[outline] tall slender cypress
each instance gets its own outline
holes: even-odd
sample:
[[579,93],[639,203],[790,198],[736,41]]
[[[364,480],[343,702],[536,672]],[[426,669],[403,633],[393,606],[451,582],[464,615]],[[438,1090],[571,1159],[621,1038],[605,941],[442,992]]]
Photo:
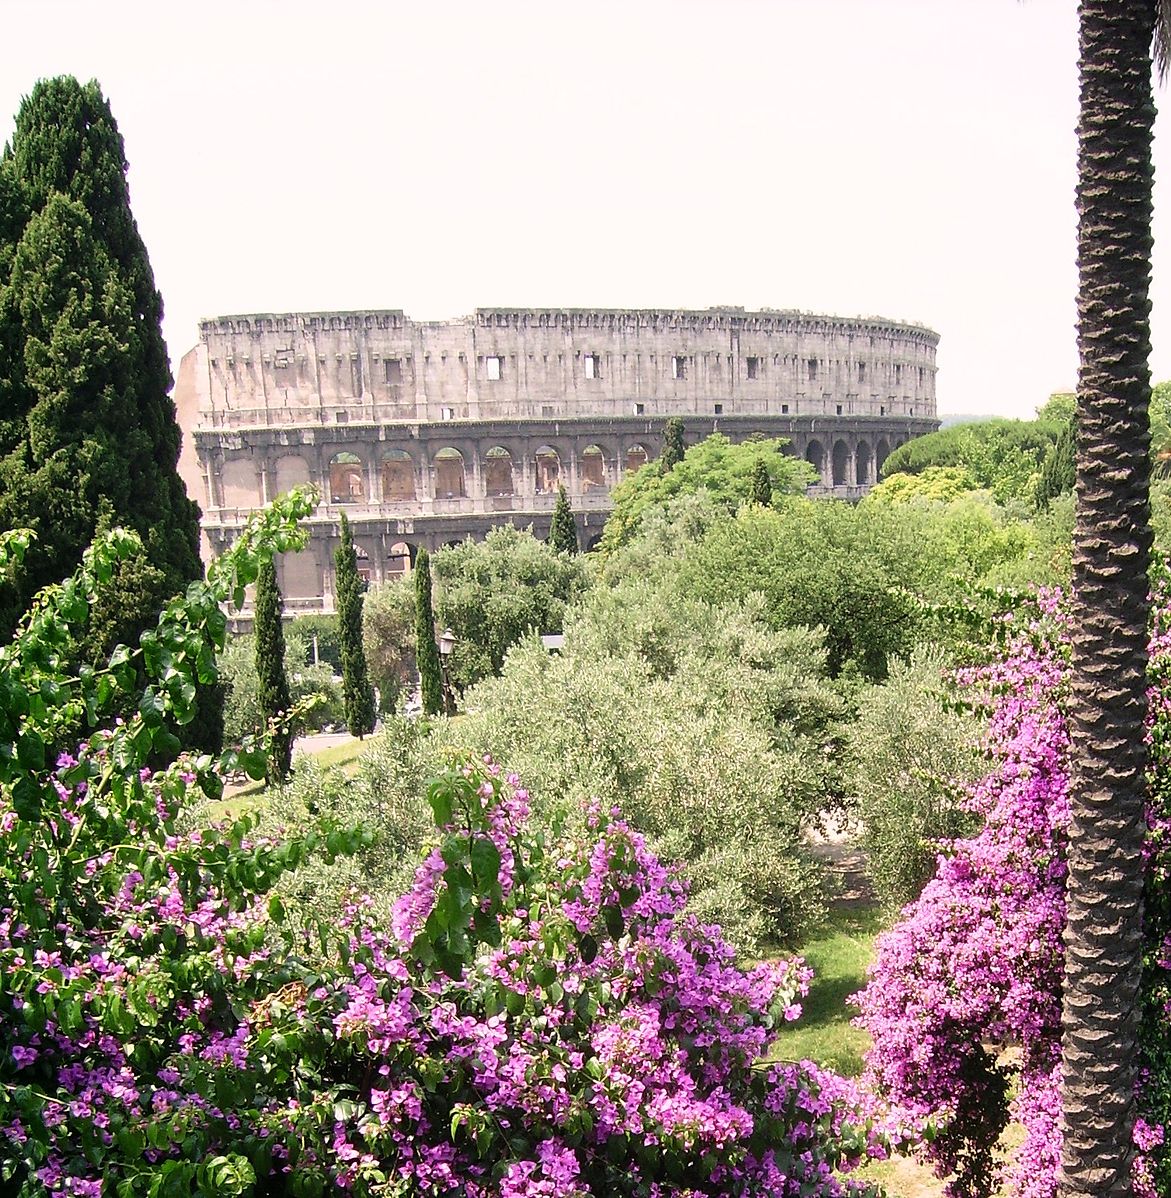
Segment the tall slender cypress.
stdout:
[[[282,621],[283,602],[276,576],[275,566],[270,556],[262,565],[257,578],[254,622],[255,654],[260,709],[267,722],[278,720],[290,707],[290,695],[284,660],[285,648]],[[283,783],[291,773],[292,733],[286,722],[274,725],[270,741],[267,773],[270,782]]]
[[351,530],[346,514],[341,514],[341,541],[335,553],[335,585],[339,624],[339,636],[342,665],[344,702],[347,726],[351,734],[361,738],[373,731],[375,719],[373,693],[371,688],[362,637],[363,592]]
[[1051,500],[1061,494],[1073,490],[1075,482],[1075,447],[1072,420],[1064,425],[1056,441],[1046,452],[1037,486],[1036,501],[1039,508],[1047,508]]
[[549,536],[547,543],[554,551],[575,554],[580,550],[575,522],[564,486],[559,486],[557,499],[552,517]]
[[685,449],[683,420],[679,417],[671,417],[666,423],[664,430],[664,447],[660,459],[660,467],[663,474],[669,473],[684,457]]
[[[133,642],[166,600],[200,575],[198,508],[187,496],[177,470],[180,441],[161,326],[162,304],[130,207],[124,146],[110,109],[97,84],[64,77],[38,82],[18,112],[13,138],[0,160],[0,527],[30,526],[38,535],[19,576],[0,585],[0,638],[7,636],[39,587],[69,575],[102,522],[136,529],[146,549],[123,586],[136,603],[105,623],[113,636]],[[222,732],[222,696],[215,686],[199,687],[197,735],[188,728],[188,742],[214,748]],[[96,646],[98,658],[112,646]]]
[[[27,427],[9,450],[1,514],[6,524],[36,524],[47,499],[41,492],[58,481],[41,475],[13,493],[13,483],[26,473],[34,476],[61,444],[73,445],[79,437],[77,419],[95,435],[78,480],[104,488],[116,522],[135,528],[142,535],[151,564],[163,573],[160,603],[200,575],[198,512],[176,471],[181,437],[170,393],[171,377],[161,327],[162,303],[130,206],[124,145],[108,104],[96,83],[62,77],[38,82],[21,107],[0,175],[0,207],[26,217],[13,257],[6,312],[15,318],[23,377],[23,406]],[[71,571],[98,522],[97,506],[89,497],[72,505],[78,530],[69,537],[43,535],[27,561],[27,579],[8,600],[3,617],[10,626],[36,588]],[[107,326],[105,380],[94,380],[81,346],[71,344],[72,299],[85,306],[86,337]],[[68,281],[58,267],[77,267],[76,253],[91,260]],[[69,368],[84,366],[76,382]],[[93,483],[90,465],[100,474],[100,483]]]
[[766,462],[763,457],[759,457],[755,460],[751,482],[750,502],[766,507],[771,505],[773,497],[773,489]]
[[421,696],[424,713],[428,715],[439,714],[443,709],[443,693],[441,667],[434,635],[434,622],[429,554],[420,548],[415,565],[416,607],[416,656],[421,682]]

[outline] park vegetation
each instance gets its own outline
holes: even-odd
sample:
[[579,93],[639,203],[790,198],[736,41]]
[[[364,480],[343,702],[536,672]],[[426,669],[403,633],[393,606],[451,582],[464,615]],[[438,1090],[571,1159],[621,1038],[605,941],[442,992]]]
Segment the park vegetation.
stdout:
[[[1071,604],[1074,444],[1105,425],[1076,427],[1071,397],[1054,395],[1034,420],[972,422],[899,446],[883,465],[883,483],[857,505],[805,498],[813,471],[779,439],[690,438],[682,420],[668,422],[663,455],[620,483],[599,552],[581,555],[563,491],[549,541],[512,527],[416,559],[412,576],[365,592],[345,517],[337,560],[338,615],[284,623],[274,559],[303,545],[313,492],[280,496],[201,577],[193,558],[194,512],[178,490],[158,297],[129,211],[120,138],[97,86],[56,79],[33,89],[0,169],[0,603],[0,1081],[0,1193],[130,1198],[433,1194],[490,1198],[870,1195],[869,1163],[914,1149],[960,1198],[1053,1198],[1070,1145],[1061,1071],[1066,948],[1079,932],[1079,761],[1070,744],[1087,612]],[[1131,681],[1150,695],[1146,760],[1139,1054],[1141,1084],[1121,1096],[1139,1114],[1116,1153],[1138,1198],[1171,1192],[1171,847],[1171,599],[1157,562],[1148,670]],[[852,1077],[785,1053],[817,984],[799,950],[823,934],[838,897],[817,838],[838,829],[862,846],[880,930],[866,988],[852,999],[865,1040]],[[1169,386],[1130,434],[1127,453],[1153,465],[1155,548],[1171,537]],[[347,772],[289,756],[294,732],[342,721],[361,738],[383,726]],[[191,731],[225,695],[227,747],[193,753]],[[228,616],[255,583],[255,633],[228,640]],[[271,786],[241,806],[223,796],[241,773]],[[423,712],[406,715],[417,673]],[[441,664],[437,633],[455,638]]]

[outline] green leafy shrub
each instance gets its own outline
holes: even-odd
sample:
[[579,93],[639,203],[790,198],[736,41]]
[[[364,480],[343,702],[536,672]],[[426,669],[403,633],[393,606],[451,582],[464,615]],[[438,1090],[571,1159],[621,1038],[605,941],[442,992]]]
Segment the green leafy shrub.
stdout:
[[492,529],[483,542],[468,541],[438,551],[430,560],[436,587],[436,609],[440,627],[450,627],[457,640],[446,666],[451,680],[460,690],[500,670],[507,650],[529,630],[540,634],[561,632],[564,609],[586,588],[586,565],[575,555],[559,553],[526,532],[505,524]]
[[944,675],[944,661],[939,653],[920,649],[907,661],[893,661],[887,681],[864,692],[856,722],[847,726],[848,788],[861,823],[869,870],[879,901],[891,913],[915,899],[934,873],[940,842],[972,832],[972,818],[960,805],[961,788],[976,777],[984,763],[980,749],[981,723],[972,713],[956,708]]
[[955,425],[911,440],[889,454],[881,471],[885,479],[902,472],[914,475],[934,467],[959,467],[965,470],[976,487],[989,489],[1000,503],[1016,499],[1032,505],[1044,458],[1060,435],[1065,422],[1060,420],[1021,421],[996,418]]
[[564,651],[552,657],[536,639],[524,641],[509,654],[500,677],[483,682],[465,695],[466,716],[436,734],[479,752],[497,744],[525,772],[536,816],[547,826],[580,819],[592,802],[618,803],[665,857],[683,864],[696,908],[725,922],[737,946],[746,951],[769,939],[793,944],[823,912],[823,876],[801,841],[802,823],[825,804],[835,772],[825,753],[828,726],[841,705],[824,681],[824,654],[817,633],[768,629],[759,601],[729,611],[675,596],[636,579],[612,592],[597,592],[567,619]]
[[408,576],[368,588],[363,607],[363,642],[371,681],[378,689],[381,714],[386,717],[394,714],[403,693],[413,691],[416,677],[415,586]]
[[661,461],[649,462],[613,489],[613,510],[608,516],[601,544],[604,553],[611,553],[629,542],[639,532],[643,515],[680,497],[703,490],[720,506],[730,510],[752,499],[757,461],[764,459],[773,495],[802,494],[807,486],[816,481],[816,471],[808,462],[781,452],[788,443],[784,438],[759,438],[734,445],[723,434],[713,434],[685,451],[681,459],[664,473]]
[[[337,614],[307,614],[295,616],[286,629],[286,635],[290,642],[295,639],[298,645],[302,646],[302,653],[296,657],[296,667],[323,664],[330,666],[333,672],[340,675],[342,671],[340,629]],[[316,638],[317,663],[314,659],[314,642]]]

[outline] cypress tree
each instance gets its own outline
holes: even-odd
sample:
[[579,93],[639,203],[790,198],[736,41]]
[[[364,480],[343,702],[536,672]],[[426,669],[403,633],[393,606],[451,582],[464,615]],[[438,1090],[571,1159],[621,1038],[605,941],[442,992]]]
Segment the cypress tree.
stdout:
[[755,462],[751,481],[750,502],[766,507],[771,506],[773,495],[772,485],[766,462],[763,457],[758,457]]
[[683,420],[679,417],[672,417],[666,423],[664,430],[664,446],[660,461],[661,472],[666,475],[683,459],[685,451]]
[[1073,489],[1075,481],[1075,449],[1072,420],[1063,427],[1056,441],[1049,449],[1042,463],[1041,473],[1037,485],[1036,505],[1042,509],[1047,508],[1051,500],[1063,493]]
[[[99,85],[64,77],[38,82],[18,112],[13,139],[0,160],[0,527],[26,526],[39,533],[19,577],[0,585],[0,637],[7,636],[37,589],[72,572],[102,521],[136,529],[146,549],[123,589],[136,601],[107,624],[113,636],[133,642],[167,600],[200,575],[198,508],[188,497],[176,470],[181,437],[170,392],[171,377],[161,329],[162,303],[130,207],[123,142]],[[222,693],[216,686],[199,687],[197,720],[188,728],[188,742],[215,749],[222,734]],[[94,646],[100,658],[112,645]]]
[[[258,681],[258,695],[261,712],[267,721],[287,712],[290,705],[290,694],[284,663],[285,647],[282,622],[282,596],[277,582],[275,566],[270,556],[262,565],[257,578],[254,621],[255,659]],[[291,772],[292,732],[286,727],[276,727],[272,734],[268,760],[268,781],[278,783],[285,782]]]
[[564,486],[558,486],[558,496],[552,517],[547,545],[556,552],[578,553],[580,548],[574,519]]
[[335,581],[343,680],[343,691],[347,725],[351,734],[361,738],[373,731],[375,719],[373,694],[369,680],[362,635],[363,593],[350,526],[346,514],[341,514],[341,542],[335,553]]
[[439,714],[443,709],[443,693],[440,661],[434,635],[434,622],[429,554],[420,548],[415,565],[416,606],[416,656],[421,682],[421,695],[424,714],[430,715]]

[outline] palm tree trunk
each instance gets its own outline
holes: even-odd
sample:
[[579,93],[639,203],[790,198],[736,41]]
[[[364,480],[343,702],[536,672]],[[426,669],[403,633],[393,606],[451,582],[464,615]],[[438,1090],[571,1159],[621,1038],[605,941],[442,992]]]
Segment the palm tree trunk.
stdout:
[[1129,1195],[1141,952],[1142,848],[1144,838],[1146,670],[1149,547],[1149,302],[1153,117],[1150,52],[1157,0],[1081,0],[1080,15],[1079,225],[1077,518],[1074,537],[1073,582],[1074,601],[1071,812],[1062,1051],[1063,1120],[1060,1195]]

